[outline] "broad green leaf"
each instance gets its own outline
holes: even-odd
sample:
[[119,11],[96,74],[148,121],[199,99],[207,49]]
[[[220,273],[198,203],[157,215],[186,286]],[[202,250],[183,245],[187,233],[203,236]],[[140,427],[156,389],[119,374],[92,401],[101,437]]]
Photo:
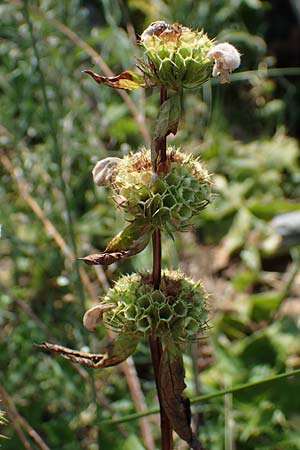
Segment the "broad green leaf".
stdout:
[[213,343],[214,353],[217,357],[218,363],[221,368],[221,373],[219,373],[219,377],[223,378],[224,377],[228,377],[230,380],[236,377],[240,378],[243,373],[242,371],[243,367],[240,360],[236,358],[231,348],[227,345],[217,336],[213,338]]
[[288,212],[297,211],[299,210],[299,204],[286,199],[279,198],[279,199],[275,198],[274,201],[270,202],[270,198],[266,198],[266,199],[258,197],[253,197],[247,204],[251,213],[258,217],[266,220],[270,220],[277,214]]
[[232,279],[232,284],[235,290],[239,292],[244,292],[251,287],[251,285],[257,281],[259,279],[257,273],[254,272],[250,270],[242,270],[238,272],[237,272]]
[[153,139],[151,147],[151,158],[155,168],[159,165],[160,161],[160,157],[159,157],[161,148],[164,143],[167,136],[172,133],[174,136],[177,132],[178,126],[181,114],[181,97],[180,93],[176,93],[169,98],[161,105],[159,113],[155,123],[153,134]]
[[79,259],[84,261],[87,265],[109,265],[115,262],[120,261],[143,251],[149,242],[153,231],[152,225],[139,221],[135,221],[128,226],[116,236],[115,236],[102,253],[89,255]]
[[140,441],[136,435],[132,434],[125,440],[123,447],[121,448],[124,450],[145,450],[145,448]]
[[250,315],[251,319],[257,321],[266,320],[270,320],[273,314],[277,311],[281,304],[283,299],[283,295],[275,291],[268,291],[252,295],[249,299],[250,305]]
[[145,86],[145,82],[143,77],[139,75],[132,71],[128,70],[123,72],[117,76],[112,77],[108,77],[102,76],[90,70],[85,70],[84,72],[91,76],[98,84],[105,84],[113,88],[117,89],[130,90],[134,90]]
[[149,241],[153,230],[153,227],[147,223],[139,221],[134,221],[116,236],[112,240],[108,245],[105,250],[105,252],[118,251],[126,251],[130,250],[131,254],[135,254],[140,252],[145,248]]

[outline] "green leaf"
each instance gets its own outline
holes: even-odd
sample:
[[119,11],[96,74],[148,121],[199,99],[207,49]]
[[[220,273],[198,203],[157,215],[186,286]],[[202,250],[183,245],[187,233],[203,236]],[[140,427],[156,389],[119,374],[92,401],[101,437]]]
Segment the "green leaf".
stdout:
[[93,254],[79,259],[84,261],[87,265],[109,265],[115,262],[120,261],[143,251],[149,242],[153,231],[153,226],[147,223],[139,221],[134,221],[116,236],[111,241],[103,252],[99,254]]
[[191,421],[191,415],[189,399],[183,396],[182,393],[186,387],[184,380],[184,376],[185,374],[181,349],[174,343],[169,341],[166,345],[161,358],[160,367],[160,374],[159,381],[162,398],[162,405],[167,415],[171,425],[174,430],[183,440],[187,442],[192,449],[197,450],[201,450],[202,447],[195,434],[193,433],[190,425]]
[[161,147],[164,143],[167,136],[172,133],[174,136],[177,132],[178,126],[181,114],[181,97],[180,93],[176,93],[165,101],[161,106],[158,116],[155,123],[153,134],[153,139],[151,147],[151,158],[153,163],[155,167],[159,164],[159,155]]
[[105,84],[116,89],[130,90],[134,90],[145,86],[145,82],[143,77],[139,75],[132,71],[128,70],[123,72],[117,76],[111,77],[100,76],[100,75],[90,70],[85,70],[84,72],[91,76],[98,84]]
[[131,434],[125,441],[122,447],[123,449],[124,450],[145,450],[145,448],[140,441],[136,435],[132,434]]
[[144,249],[148,243],[150,239],[153,229],[151,225],[142,221],[136,220],[129,225],[122,231],[116,236],[115,236],[105,249],[105,252],[130,250],[134,254],[138,253]]
[[257,321],[266,320],[270,320],[272,316],[279,308],[282,302],[283,298],[282,294],[275,291],[268,291],[252,295],[249,299],[251,303],[250,310],[250,315],[251,319]]
[[117,337],[107,348],[104,354],[93,354],[74,350],[58,345],[47,343],[43,343],[37,346],[52,353],[57,354],[70,361],[92,368],[104,368],[116,365],[126,360],[135,350],[140,339],[140,337],[136,335],[121,333]]
[[245,208],[241,207],[235,216],[231,227],[229,231],[222,241],[222,245],[218,249],[216,253],[216,260],[214,268],[216,270],[220,270],[227,266],[230,256],[237,250],[242,247],[245,241],[247,234],[251,227],[252,220],[252,216],[250,212]]

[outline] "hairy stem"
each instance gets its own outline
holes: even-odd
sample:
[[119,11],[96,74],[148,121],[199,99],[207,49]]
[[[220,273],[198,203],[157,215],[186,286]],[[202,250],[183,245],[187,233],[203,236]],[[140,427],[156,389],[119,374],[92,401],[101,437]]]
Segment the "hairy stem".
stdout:
[[[154,335],[151,335],[149,339],[150,346],[155,379],[158,398],[160,406],[161,439],[162,446],[162,450],[172,450],[173,448],[172,429],[169,420],[163,407],[159,379],[160,363],[163,349],[162,346],[161,338]],[[154,289],[159,289],[161,281],[161,259],[162,255],[161,242],[161,231],[157,228],[154,232],[152,237],[153,247],[153,265],[152,280]],[[166,150],[167,146],[166,137],[160,144],[158,160],[162,162],[166,162],[167,158]],[[162,86],[160,93],[160,103],[163,104],[167,98],[167,89]]]

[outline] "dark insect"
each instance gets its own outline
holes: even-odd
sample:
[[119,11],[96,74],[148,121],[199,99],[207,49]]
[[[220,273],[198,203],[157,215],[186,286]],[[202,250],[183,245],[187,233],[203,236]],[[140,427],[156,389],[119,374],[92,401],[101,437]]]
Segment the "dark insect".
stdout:
[[166,33],[173,32],[173,26],[168,24],[163,21],[154,21],[156,22],[152,22],[142,34],[141,37],[141,42],[145,41],[148,37],[155,36],[159,36],[163,33],[168,32]]

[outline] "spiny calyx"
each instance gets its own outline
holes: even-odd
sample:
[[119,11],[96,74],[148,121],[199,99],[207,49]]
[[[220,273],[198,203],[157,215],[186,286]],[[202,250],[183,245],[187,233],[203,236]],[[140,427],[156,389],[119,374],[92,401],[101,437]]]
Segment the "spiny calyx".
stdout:
[[194,216],[200,213],[210,202],[211,195],[210,191],[211,183],[209,175],[202,162],[190,155],[188,156],[169,146],[167,154],[168,173],[153,174],[150,152],[145,149],[127,156],[120,160],[116,166],[112,167],[109,180],[104,183],[114,190],[114,197],[118,205],[132,218],[140,220],[170,232],[178,230],[184,230],[193,223]]
[[206,322],[207,318],[206,300],[207,296],[200,282],[196,283],[183,275],[180,271],[164,270],[162,274],[162,282],[159,290],[154,290],[150,273],[136,274],[124,276],[118,280],[114,287],[109,290],[98,308],[101,313],[94,307],[85,314],[85,324],[89,315],[89,322],[93,322],[93,330],[95,325],[92,315],[99,317],[114,331],[132,335],[154,335],[170,338],[174,341],[183,342],[197,340],[197,334],[207,328]]
[[208,54],[214,44],[203,30],[194,30],[177,23],[171,25],[161,21],[151,23],[141,36],[141,44],[145,50],[145,59],[139,62],[139,67],[145,75],[151,81],[153,85],[160,85],[176,91],[185,88],[191,89],[199,87],[211,77],[212,69],[212,62]]

